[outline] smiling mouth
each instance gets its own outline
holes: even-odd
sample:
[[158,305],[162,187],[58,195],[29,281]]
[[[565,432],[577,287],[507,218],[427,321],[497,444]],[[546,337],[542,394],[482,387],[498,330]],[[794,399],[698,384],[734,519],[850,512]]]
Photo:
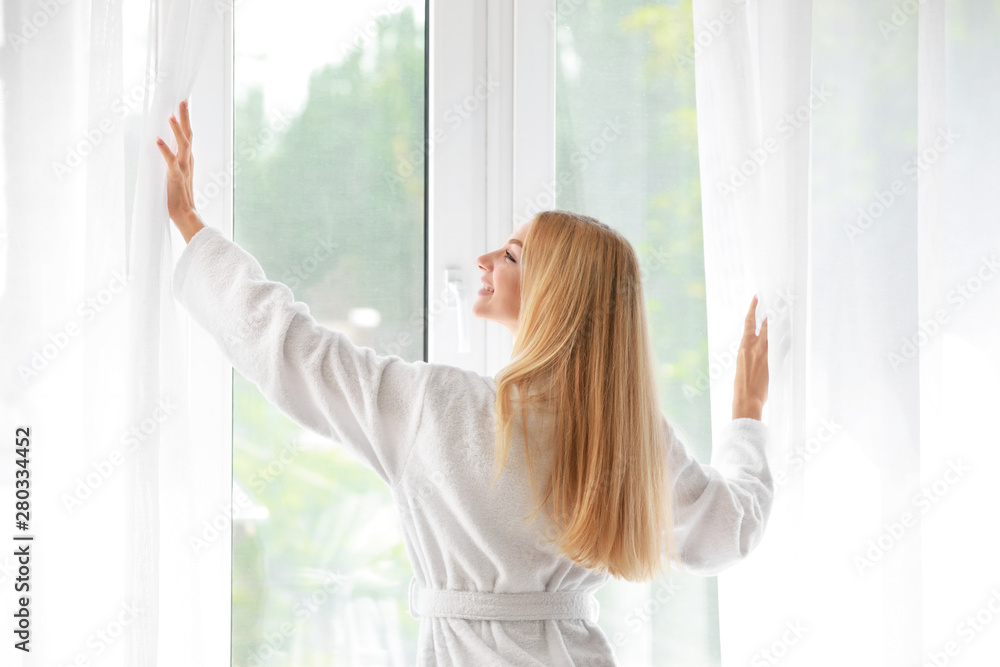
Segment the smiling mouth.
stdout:
[[481,283],[481,287],[478,294],[491,294],[496,291],[491,287],[485,283]]

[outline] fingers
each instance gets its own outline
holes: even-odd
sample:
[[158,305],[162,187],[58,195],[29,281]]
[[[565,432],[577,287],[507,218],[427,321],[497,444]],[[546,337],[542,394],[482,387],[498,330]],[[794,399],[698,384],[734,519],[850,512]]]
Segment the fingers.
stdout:
[[752,301],[748,312],[745,319],[744,332],[744,338],[753,338],[756,332],[756,321],[755,310],[758,300],[756,294]]
[[189,141],[193,135],[191,126],[187,99],[180,103],[180,126]]
[[182,145],[189,146],[193,135],[190,122],[190,117],[187,102],[186,99],[179,104],[179,113],[176,115],[171,115],[169,121],[170,126],[178,143],[179,148]]
[[179,107],[180,121],[175,115],[171,115],[168,122],[177,142],[178,154],[174,155],[162,140],[158,137],[157,145],[169,165],[173,166],[181,155],[188,154],[186,163],[189,167],[193,160],[190,149],[192,134],[187,100],[183,100]]
[[164,141],[157,136],[157,145],[161,153],[164,157],[169,167],[175,163],[176,158]]
[[171,128],[177,141],[177,143],[179,150],[190,143],[188,138],[180,126],[178,121],[175,116],[171,115],[169,122]]
[[752,301],[748,312],[746,316],[744,328],[744,341],[747,343],[754,343],[766,350],[767,346],[767,328],[768,318],[765,316],[762,320],[759,333],[757,333],[756,320],[756,307],[758,303],[758,297],[755,295]]

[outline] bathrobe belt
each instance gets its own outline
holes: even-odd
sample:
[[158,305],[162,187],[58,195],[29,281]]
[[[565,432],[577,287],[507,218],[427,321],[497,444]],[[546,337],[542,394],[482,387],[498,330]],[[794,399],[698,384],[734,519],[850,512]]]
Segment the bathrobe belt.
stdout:
[[410,581],[408,598],[410,615],[414,618],[431,617],[462,618],[476,620],[501,620],[526,621],[568,619],[582,619],[596,624],[599,612],[599,602],[593,594],[587,591],[573,590],[546,592],[499,593],[425,588],[419,585],[414,577]]

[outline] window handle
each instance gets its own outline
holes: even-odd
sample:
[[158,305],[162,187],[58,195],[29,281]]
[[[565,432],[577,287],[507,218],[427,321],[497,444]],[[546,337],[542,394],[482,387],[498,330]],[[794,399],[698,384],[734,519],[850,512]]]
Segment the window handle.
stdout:
[[446,269],[446,286],[448,293],[453,296],[457,314],[458,352],[466,354],[469,350],[469,312],[461,269]]

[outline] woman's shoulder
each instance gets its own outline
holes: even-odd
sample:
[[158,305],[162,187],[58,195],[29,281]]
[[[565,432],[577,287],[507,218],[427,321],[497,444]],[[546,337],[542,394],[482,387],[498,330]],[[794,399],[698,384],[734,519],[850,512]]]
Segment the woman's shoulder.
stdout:
[[399,369],[408,368],[411,374],[422,376],[428,389],[439,392],[472,396],[476,395],[489,396],[495,399],[496,387],[493,377],[481,374],[473,370],[449,364],[436,362],[416,361],[408,361],[396,355],[384,355],[379,355],[391,366],[395,366]]
[[494,399],[496,395],[496,385],[493,377],[482,374],[474,370],[448,364],[432,362],[426,362],[426,366],[434,379],[434,383],[443,390],[449,392],[482,395],[488,395]]

